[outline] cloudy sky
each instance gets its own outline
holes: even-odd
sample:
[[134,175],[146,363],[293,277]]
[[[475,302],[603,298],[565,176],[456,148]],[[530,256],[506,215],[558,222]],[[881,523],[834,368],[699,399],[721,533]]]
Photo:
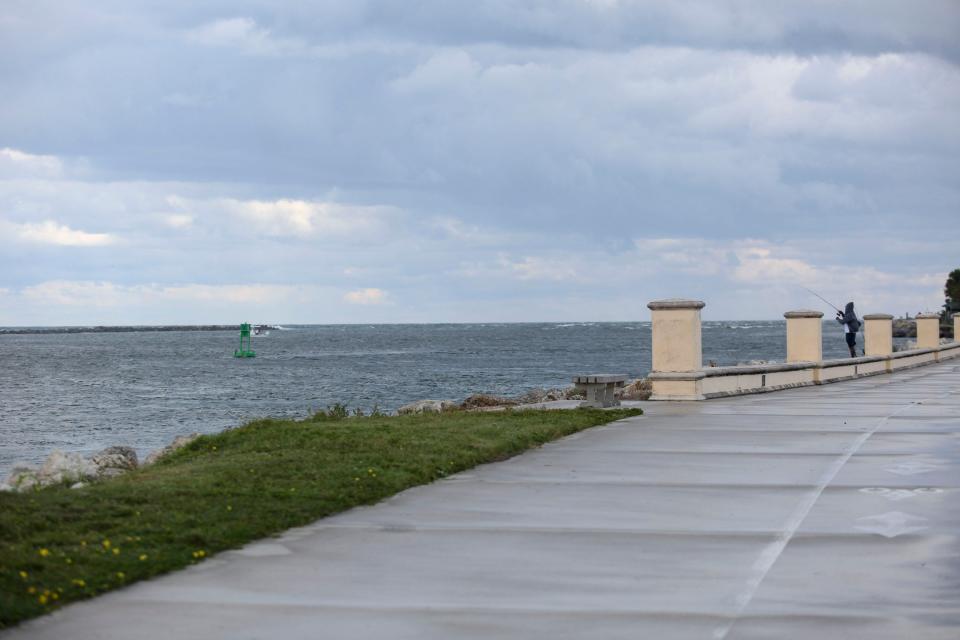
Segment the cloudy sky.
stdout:
[[646,301],[668,296],[705,299],[705,318],[775,318],[794,308],[822,308],[801,284],[841,303],[853,298],[861,311],[914,312],[939,307],[946,273],[960,265],[957,234],[960,217],[960,4],[954,0],[650,1],[639,0],[265,1],[6,0],[0,7],[0,325],[263,322],[291,323],[647,320]]

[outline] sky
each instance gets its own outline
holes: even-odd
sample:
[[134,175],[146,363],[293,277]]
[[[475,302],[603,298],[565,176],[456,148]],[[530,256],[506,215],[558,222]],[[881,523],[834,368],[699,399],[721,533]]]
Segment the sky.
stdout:
[[649,300],[680,297],[705,300],[705,319],[774,319],[791,309],[830,309],[802,288],[811,288],[838,305],[854,299],[860,312],[912,313],[940,308],[946,274],[960,265],[957,232],[960,215],[960,4],[954,0],[744,1],[659,0],[269,1],[5,0],[0,7],[0,325],[470,322],[647,320]]

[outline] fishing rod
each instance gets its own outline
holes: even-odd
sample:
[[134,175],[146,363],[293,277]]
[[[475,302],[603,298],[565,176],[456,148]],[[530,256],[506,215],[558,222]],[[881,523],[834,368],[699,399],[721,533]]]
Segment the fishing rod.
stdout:
[[843,313],[840,309],[818,294],[812,290],[802,285],[797,285],[799,286],[815,296],[833,308],[837,311]]

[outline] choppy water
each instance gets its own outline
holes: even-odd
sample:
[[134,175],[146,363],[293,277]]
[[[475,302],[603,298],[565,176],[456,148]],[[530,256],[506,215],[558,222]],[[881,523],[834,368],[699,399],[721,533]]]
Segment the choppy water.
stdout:
[[[141,455],[166,444],[178,434],[217,431],[259,416],[302,416],[336,402],[367,409],[375,405],[391,411],[405,403],[424,398],[459,400],[474,392],[516,395],[534,387],[566,386],[574,374],[609,372],[641,377],[650,370],[650,324],[642,323],[595,323],[324,326],[298,327],[254,339],[255,359],[232,358],[237,341],[236,332],[170,332],[2,335],[0,341],[0,478],[16,461],[39,462],[54,448],[88,453],[117,443],[135,447]],[[785,322],[705,322],[703,328],[704,361],[725,365],[755,360],[782,361],[785,351]],[[824,328],[824,356],[844,357],[843,338],[835,325]]]

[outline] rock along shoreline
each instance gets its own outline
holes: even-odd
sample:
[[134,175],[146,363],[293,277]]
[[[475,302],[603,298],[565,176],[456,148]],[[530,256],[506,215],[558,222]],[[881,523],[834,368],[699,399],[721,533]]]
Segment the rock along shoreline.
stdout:
[[[78,490],[90,483],[115,477],[136,469],[151,465],[164,456],[189,444],[200,437],[200,432],[176,437],[170,444],[149,454],[141,463],[134,448],[127,446],[111,446],[89,456],[74,452],[53,451],[40,467],[23,464],[15,465],[4,482],[0,483],[0,491],[24,492],[61,484]],[[446,400],[421,400],[399,407],[397,415],[459,411],[491,411],[555,401],[584,399],[575,386],[549,389],[536,388],[514,398],[481,393],[471,395],[461,402]],[[650,395],[650,386],[646,379],[636,379],[628,382],[619,395],[623,400],[647,400]]]

